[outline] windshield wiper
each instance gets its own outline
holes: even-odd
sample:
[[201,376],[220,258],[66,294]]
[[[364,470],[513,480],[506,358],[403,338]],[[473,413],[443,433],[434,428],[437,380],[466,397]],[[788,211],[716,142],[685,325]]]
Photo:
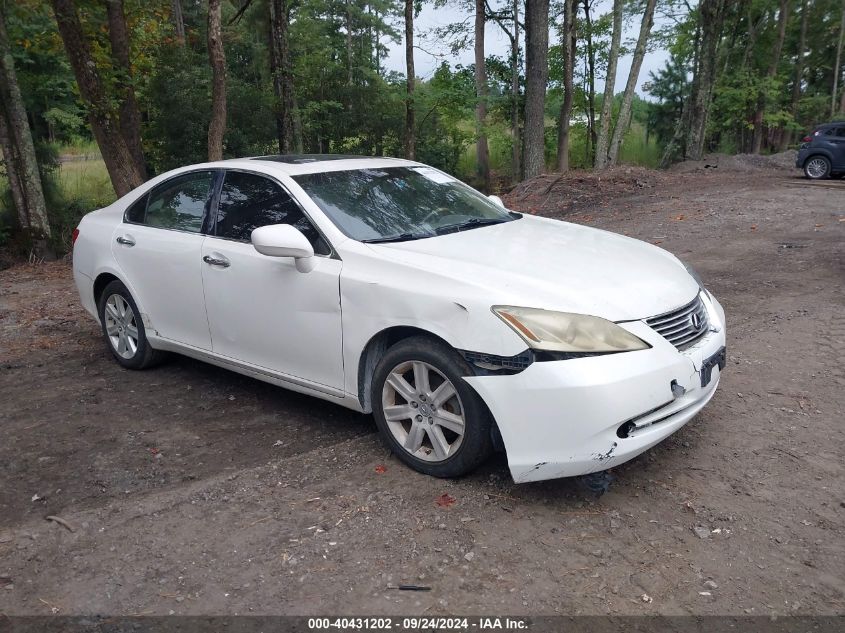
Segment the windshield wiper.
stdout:
[[438,227],[435,231],[436,235],[440,235],[488,225],[504,223],[512,221],[500,218],[472,218],[464,222]]
[[408,241],[430,237],[432,236],[428,234],[420,234],[404,233],[399,235],[393,236],[375,238],[362,240],[363,243],[384,243]]

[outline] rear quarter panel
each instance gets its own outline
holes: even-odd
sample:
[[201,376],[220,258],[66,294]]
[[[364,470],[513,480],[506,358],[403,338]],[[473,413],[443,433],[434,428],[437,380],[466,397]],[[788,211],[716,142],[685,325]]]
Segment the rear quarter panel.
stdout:
[[116,203],[108,207],[95,211],[84,216],[78,227],[79,233],[73,248],[73,265],[74,277],[83,307],[98,320],[98,316],[93,291],[94,280],[102,273],[109,273],[126,282],[122,272],[116,264],[111,251],[112,237],[116,228],[122,221],[122,207]]

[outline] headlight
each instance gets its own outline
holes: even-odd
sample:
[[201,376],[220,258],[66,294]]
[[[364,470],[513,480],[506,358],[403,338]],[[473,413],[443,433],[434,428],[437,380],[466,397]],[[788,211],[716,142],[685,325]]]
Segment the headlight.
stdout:
[[492,310],[498,316],[534,349],[538,350],[580,353],[602,353],[641,350],[650,347],[647,343],[614,323],[598,317],[530,308],[507,306],[493,306]]
[[695,271],[693,267],[686,263],[682,261],[687,271],[690,275],[696,282],[701,290],[704,290],[705,288],[703,281],[696,271]]

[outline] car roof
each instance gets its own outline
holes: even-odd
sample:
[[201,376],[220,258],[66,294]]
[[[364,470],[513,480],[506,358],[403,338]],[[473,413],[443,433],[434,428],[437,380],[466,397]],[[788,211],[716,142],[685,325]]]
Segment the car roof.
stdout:
[[296,175],[334,171],[409,166],[420,166],[417,162],[403,159],[386,157],[371,157],[336,154],[292,154],[288,155],[279,155],[261,156],[221,161],[219,166],[231,168],[236,167],[247,169],[255,169],[260,165],[262,170],[283,172],[289,175]]

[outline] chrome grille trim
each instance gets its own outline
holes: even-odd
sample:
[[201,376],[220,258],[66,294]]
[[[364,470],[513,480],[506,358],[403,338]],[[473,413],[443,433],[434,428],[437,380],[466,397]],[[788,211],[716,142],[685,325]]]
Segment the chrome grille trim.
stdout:
[[[692,302],[672,311],[646,319],[646,323],[659,334],[680,350],[689,347],[705,335],[709,328],[709,323],[707,311],[699,293]],[[698,328],[693,325],[693,317],[698,317],[700,322]]]

